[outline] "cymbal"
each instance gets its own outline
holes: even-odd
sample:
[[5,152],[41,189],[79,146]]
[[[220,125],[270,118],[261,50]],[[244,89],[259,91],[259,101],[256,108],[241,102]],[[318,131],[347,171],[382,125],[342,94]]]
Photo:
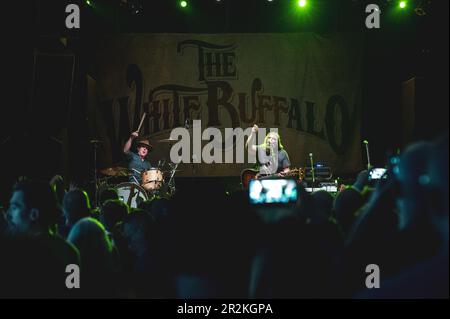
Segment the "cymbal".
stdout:
[[174,139],[162,139],[155,142],[162,143],[175,143],[179,141],[180,140]]
[[101,174],[109,176],[126,176],[130,175],[130,173],[128,169],[123,167],[110,167],[100,170],[100,172]]

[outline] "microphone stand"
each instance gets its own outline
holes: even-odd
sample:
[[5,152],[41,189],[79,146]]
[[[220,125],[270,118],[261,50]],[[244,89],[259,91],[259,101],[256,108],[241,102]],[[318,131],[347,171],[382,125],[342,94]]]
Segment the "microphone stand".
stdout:
[[94,155],[94,176],[95,192],[94,199],[95,207],[98,207],[98,182],[97,163],[97,152],[98,144],[101,142],[98,140],[92,140],[89,142],[93,145]]
[[315,173],[314,169],[313,154],[311,153],[309,154],[310,160],[311,171],[312,177],[312,192],[314,192],[315,182]]
[[168,196],[172,196],[175,192],[175,187],[174,176],[177,170],[179,164],[181,160],[180,158],[178,162],[178,163],[174,164],[176,165],[174,166],[171,165],[171,172],[170,177],[167,183],[166,193],[168,193],[169,188],[170,190],[170,195]]
[[364,140],[363,142],[365,145],[366,150],[367,162],[367,168],[369,171],[371,167],[370,158],[369,149],[369,145],[367,144],[369,144],[367,140]]

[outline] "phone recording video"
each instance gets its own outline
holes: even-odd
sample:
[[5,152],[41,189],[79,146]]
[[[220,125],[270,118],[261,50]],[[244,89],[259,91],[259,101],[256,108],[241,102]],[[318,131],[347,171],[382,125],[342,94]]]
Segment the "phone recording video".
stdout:
[[251,204],[296,204],[298,194],[297,189],[297,185],[295,180],[287,179],[265,179],[261,180],[251,180],[249,186],[249,200]]
[[373,168],[369,173],[369,180],[377,180],[386,178],[387,175],[386,174],[387,169],[385,168]]

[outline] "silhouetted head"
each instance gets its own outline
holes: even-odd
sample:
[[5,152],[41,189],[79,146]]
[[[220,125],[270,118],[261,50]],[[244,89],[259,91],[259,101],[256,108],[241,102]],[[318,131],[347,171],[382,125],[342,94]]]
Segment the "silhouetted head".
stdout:
[[66,240],[77,247],[80,253],[82,267],[90,272],[95,272],[107,270],[112,270],[112,244],[103,225],[93,218],[83,218],[76,223],[72,228]]
[[123,220],[128,213],[128,208],[127,204],[118,199],[110,199],[105,202],[101,208],[100,220],[108,231],[112,231],[115,225]]
[[0,238],[4,235],[7,229],[7,225],[6,214],[3,210],[3,207],[0,207]]
[[170,203],[168,199],[162,198],[157,198],[159,199],[154,199],[153,202],[151,213],[153,217],[157,220],[158,220],[167,216],[168,216],[170,207]]
[[400,182],[400,195],[397,201],[397,207],[399,223],[399,228],[402,229],[410,227],[416,224],[420,218],[425,218],[426,206],[426,198],[423,186],[420,181],[421,176],[425,174],[432,147],[431,143],[427,142],[418,142],[407,147],[401,156],[398,166],[395,170],[396,179]]
[[155,220],[145,211],[136,209],[126,216],[123,221],[122,226],[122,234],[127,243],[128,248],[136,255],[141,255],[149,251],[151,242],[151,236],[153,233]]
[[330,218],[332,214],[333,204],[333,196],[329,193],[323,190],[312,193],[312,198],[314,207],[314,211],[309,217],[312,223],[315,223],[319,224],[327,222]]
[[118,200],[119,198],[117,190],[114,188],[110,187],[105,189],[100,193],[99,200],[99,205],[101,206],[108,200]]
[[63,201],[63,211],[66,221],[66,225],[70,226],[75,224],[79,220],[86,217],[90,217],[90,205],[89,198],[86,192],[80,189],[76,189],[70,191],[65,194]]
[[141,209],[147,211],[145,212],[151,213],[153,205],[154,199],[150,199],[143,201],[138,204],[138,209]]
[[364,204],[364,199],[360,192],[352,188],[348,188],[339,193],[335,199],[334,204],[334,209],[336,218],[345,233],[348,234],[356,218],[356,213]]
[[55,225],[58,217],[57,210],[56,199],[54,194],[51,189],[50,185],[46,182],[29,180],[24,180],[17,183],[13,188],[9,208],[7,214],[11,232],[16,234],[27,235],[31,235],[43,232],[48,232],[51,226]]
[[449,151],[449,147],[448,134],[437,141],[433,144],[429,162],[427,166],[427,175],[422,177],[422,181],[425,186],[427,197],[429,217],[433,225],[439,233],[441,237],[448,245],[449,235]]

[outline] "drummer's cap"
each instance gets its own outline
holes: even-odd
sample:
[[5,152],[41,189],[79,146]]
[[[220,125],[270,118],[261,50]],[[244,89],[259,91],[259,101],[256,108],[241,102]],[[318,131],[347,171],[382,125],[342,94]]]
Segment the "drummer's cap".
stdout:
[[148,139],[141,139],[137,141],[137,148],[142,147],[146,147],[149,152],[152,148],[152,146],[150,144]]

